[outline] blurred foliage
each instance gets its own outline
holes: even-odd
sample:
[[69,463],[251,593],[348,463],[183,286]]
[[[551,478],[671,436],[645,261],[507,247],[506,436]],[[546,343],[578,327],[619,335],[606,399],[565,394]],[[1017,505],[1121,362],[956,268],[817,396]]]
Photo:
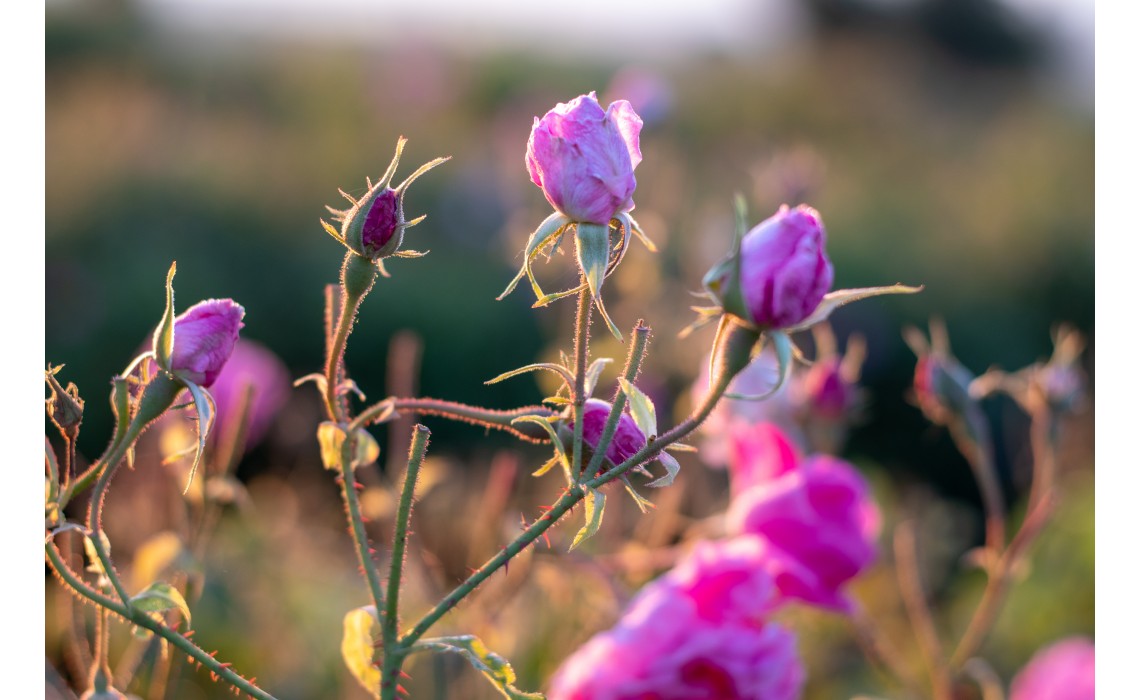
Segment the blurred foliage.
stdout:
[[[929,504],[920,537],[936,577],[934,592],[947,629],[959,629],[979,591],[973,575],[957,575],[956,558],[980,537],[975,486],[947,435],[928,425],[905,397],[914,366],[899,329],[937,314],[946,320],[958,359],[978,374],[994,364],[1011,370],[1049,356],[1049,325],[1068,320],[1093,340],[1093,119],[1038,90],[1032,68],[1043,47],[993,16],[990,3],[929,2],[891,17],[866,14],[883,3],[812,2],[816,32],[793,50],[763,57],[707,53],[682,60],[574,63],[531,54],[468,55],[420,46],[340,44],[180,35],[158,28],[129,1],[48,5],[46,28],[46,361],[67,364],[60,381],[75,381],[88,404],[79,451],[92,460],[104,446],[112,421],[101,393],[139,349],[161,314],[163,273],[176,258],[178,308],[203,298],[232,296],[247,308],[245,335],[271,347],[298,377],[322,366],[322,287],[336,280],[343,250],[317,224],[340,187],[355,194],[387,164],[398,135],[410,137],[401,174],[440,154],[455,158],[417,183],[407,202],[408,217],[429,214],[406,244],[432,253],[419,261],[396,260],[365,305],[348,349],[349,371],[372,400],[384,396],[389,340],[408,328],[424,342],[418,394],[505,408],[539,401],[542,387],[523,377],[486,388],[485,379],[568,348],[572,301],[532,312],[527,290],[493,301],[518,268],[521,245],[549,208],[522,165],[531,120],[559,102],[593,89],[608,103],[607,83],[624,67],[655,75],[667,92],[643,132],[635,215],[662,251],[653,256],[636,244],[606,288],[608,309],[623,329],[643,316],[655,331],[641,385],[653,395],[662,424],[689,408],[688,390],[712,339],[709,330],[677,342],[702,275],[727,249],[732,231],[732,194],[743,191],[758,222],[784,202],[808,201],[824,214],[838,288],[898,282],[927,285],[922,295],[855,305],[833,318],[840,340],[856,330],[868,338],[869,419],[855,431],[847,452],[876,478],[885,511]],[[267,443],[250,453],[238,472],[249,484],[255,511],[226,518],[203,564],[207,587],[193,607],[198,636],[282,698],[362,697],[338,657],[343,612],[366,602],[332,483],[321,469],[313,434],[318,413],[315,391],[298,388]],[[622,557],[674,544],[681,532],[724,508],[724,477],[686,456],[679,495],[655,494],[672,505],[645,517],[613,497],[600,534],[571,556],[528,551],[441,626],[478,635],[515,664],[522,688],[537,689],[569,651],[614,620],[627,596],[659,568],[622,564]],[[418,506],[407,614],[422,610],[518,530],[518,515],[554,498],[553,482],[526,478],[544,453],[465,426],[429,420],[437,484]],[[1007,679],[1035,648],[1067,632],[1092,630],[1092,412],[1069,424],[1062,464],[1080,471],[1025,583],[1016,591],[986,651]],[[837,619],[797,619],[812,679],[807,698],[882,688]],[[495,697],[461,659],[424,657],[410,665],[412,697]],[[126,560],[144,536],[172,527],[162,508],[117,486],[108,509],[117,553]],[[1012,505],[1024,494],[1025,420],[1008,401],[987,402],[998,434],[1000,467]],[[496,453],[513,455],[519,471],[502,513],[479,513],[488,467]],[[185,669],[171,697],[223,697],[226,691]],[[549,291],[574,282],[569,256],[537,269]],[[897,599],[890,577],[871,575],[858,591],[865,602]],[[622,358],[626,349],[596,331],[594,355]],[[376,497],[373,538],[386,539],[384,498]],[[565,552],[575,525],[553,533],[554,552]],[[884,626],[905,633],[896,611],[884,611]],[[378,492],[386,477],[374,472],[361,477]],[[144,467],[120,478],[145,479]]]

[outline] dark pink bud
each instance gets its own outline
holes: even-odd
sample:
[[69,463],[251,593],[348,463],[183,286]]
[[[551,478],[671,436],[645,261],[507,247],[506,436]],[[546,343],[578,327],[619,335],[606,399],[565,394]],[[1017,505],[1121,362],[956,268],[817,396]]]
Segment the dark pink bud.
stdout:
[[[646,445],[646,438],[629,414],[623,412],[620,417],[612,440],[606,452],[607,459],[614,465],[621,464]],[[583,440],[590,448],[595,448],[601,438],[612,405],[599,399],[587,399],[583,409]],[[573,430],[572,415],[567,425]]]
[[398,232],[403,223],[400,208],[400,194],[391,188],[386,188],[376,196],[366,214],[362,231],[362,243],[365,253],[365,257],[376,257],[380,252]]
[[840,367],[840,357],[832,357],[823,360],[819,360],[804,374],[799,386],[803,393],[802,397],[806,408],[819,417],[835,420],[843,419],[856,401],[856,391],[854,386],[843,378]]
[[636,186],[633,171],[641,160],[639,137],[642,121],[627,100],[615,101],[604,111],[598,102],[594,92],[565,103],[560,103],[540,120],[536,118],[528,141],[525,161],[533,182],[540,187],[550,204],[573,221],[607,225],[616,214],[633,209],[632,195]]
[[205,300],[193,306],[174,320],[174,345],[169,370],[185,379],[206,388],[213,384],[232,353],[241,328],[244,308],[230,299]]
[[1009,700],[1095,700],[1095,648],[1092,641],[1083,637],[1070,637],[1037,652],[1030,661],[1017,675],[1012,682]]

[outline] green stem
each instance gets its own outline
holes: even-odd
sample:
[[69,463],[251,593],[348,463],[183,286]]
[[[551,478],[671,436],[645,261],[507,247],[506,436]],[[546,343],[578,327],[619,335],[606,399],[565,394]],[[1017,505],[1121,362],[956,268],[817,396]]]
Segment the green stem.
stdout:
[[422,425],[415,425],[413,432],[404,482],[396,516],[382,634],[384,646],[384,656],[380,691],[382,700],[391,700],[395,697],[398,677],[403,662],[403,652],[398,643],[398,603],[408,530],[418,473],[424,459],[431,431]]
[[273,696],[267,693],[229,668],[229,664],[223,664],[178,632],[155,620],[145,613],[130,609],[115,600],[100,593],[89,586],[80,579],[67,567],[53,542],[44,543],[47,556],[55,572],[79,595],[138,626],[150,630],[236,688],[259,700],[276,700]]
[[[574,419],[573,436],[572,472],[576,481],[582,478],[583,417],[586,398],[584,388],[589,347],[589,331],[592,307],[590,289],[584,289],[579,293],[574,337],[575,369],[573,395],[573,415]],[[584,285],[586,281],[583,275],[581,280]]]
[[108,486],[119,465],[123,460],[127,451],[145,428],[144,421],[137,420],[132,422],[125,435],[113,446],[95,485],[88,507],[88,527],[91,532],[90,539],[106,576],[125,606],[130,607],[130,598],[120,577],[114,567],[102,537],[102,512]]
[[[592,476],[597,474],[614,435],[627,400],[625,393],[619,388],[615,394],[602,434],[584,474]],[[623,373],[623,377],[630,383],[634,382],[639,372],[647,345],[650,330],[640,319],[633,332],[633,338]]]
[[342,447],[341,455],[342,477],[342,493],[346,506],[350,527],[362,572],[366,579],[377,612],[384,609],[384,597],[381,580],[371,555],[372,551],[361,515],[359,500],[357,495],[353,459],[355,435],[350,432]]
[[514,540],[454,589],[416,623],[414,627],[399,640],[399,646],[408,648],[425,634],[427,630],[462,600],[473,592],[479,585],[556,523],[575,505],[584,498],[589,489],[595,489],[618,478],[636,466],[651,458],[669,445],[683,438],[697,428],[709,415],[727,388],[735,372],[725,371],[714,377],[713,386],[699,408],[686,420],[644,447],[620,465],[591,480],[571,487],[558,499],[548,512],[538,519]]
[[391,407],[398,411],[406,411],[418,414],[439,416],[484,427],[507,431],[519,438],[531,442],[549,442],[549,435],[538,426],[523,423],[512,425],[513,420],[523,416],[536,416],[545,418],[555,415],[556,412],[543,406],[527,406],[511,410],[502,411],[431,398],[404,398],[390,397],[368,408],[349,424],[349,432],[363,427],[380,416]]
[[360,297],[353,299],[346,297],[342,306],[333,341],[330,347],[325,369],[326,387],[325,399],[327,412],[331,419],[338,422],[342,420],[342,412],[338,394],[340,371],[347,342],[354,320],[357,311],[362,300]]

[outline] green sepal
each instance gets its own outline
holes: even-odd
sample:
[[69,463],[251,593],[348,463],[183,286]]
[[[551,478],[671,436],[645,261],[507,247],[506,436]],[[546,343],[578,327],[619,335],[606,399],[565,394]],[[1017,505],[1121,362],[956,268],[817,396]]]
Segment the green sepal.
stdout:
[[860,288],[837,290],[826,294],[817,308],[806,319],[795,325],[784,329],[788,334],[804,330],[827,319],[834,310],[849,303],[876,296],[891,294],[914,294],[922,291],[924,286],[913,287],[900,284],[895,285],[865,288]]
[[584,398],[588,398],[592,396],[602,372],[605,368],[605,366],[613,362],[612,358],[601,357],[594,360],[588,367],[584,380]]
[[657,454],[657,461],[661,463],[665,468],[667,473],[663,476],[645,485],[650,488],[661,488],[671,485],[680,470],[680,464],[673,456],[664,451]]
[[531,474],[531,476],[536,477],[542,476],[555,466],[559,462],[560,458],[557,455],[551,458]]
[[382,672],[374,664],[375,645],[380,639],[380,621],[374,605],[368,605],[349,611],[343,618],[343,633],[341,645],[341,654],[347,668],[360,685],[374,697],[378,698]]
[[[557,458],[563,467],[566,479],[568,484],[572,485],[574,481],[569,459],[564,445],[551,423],[545,419],[538,416],[526,415],[514,419],[511,422],[512,426],[517,423],[533,423],[542,427],[548,434],[557,452]],[[539,469],[544,473],[546,469]]]
[[571,223],[567,217],[559,212],[554,212],[543,221],[529,237],[525,251],[523,265],[516,277],[510,282],[505,290],[496,299],[501,300],[513,291],[524,275],[528,277],[532,285],[536,298],[542,298],[544,294],[538,284],[531,269],[533,258],[556,236],[560,235],[566,226]]
[[111,404],[115,418],[115,424],[114,435],[118,438],[126,435],[130,422],[130,391],[128,379],[120,376],[112,378]]
[[176,260],[169,269],[166,281],[166,307],[162,319],[153,336],[153,351],[157,362],[160,367],[168,371],[171,369],[171,360],[174,344],[174,322],[175,318],[173,281],[176,271]]
[[[84,530],[84,548],[88,558],[89,564],[86,570],[102,577],[107,576],[92,537],[93,533],[89,530]],[[109,558],[111,549],[110,541],[105,532],[100,531],[98,535],[102,543],[104,551]]]
[[634,500],[641,513],[645,514],[656,507],[653,503],[639,494],[634,488],[628,478],[628,474],[622,474],[620,477],[626,490]]
[[[773,396],[782,387],[789,375],[793,356],[797,351],[789,335],[782,331],[770,331],[765,335],[772,341],[777,357],[777,370],[778,374],[776,383],[763,394],[747,395],[731,392],[725,392],[724,398],[749,401],[761,401]],[[756,344],[752,357],[758,356],[762,345]]]
[[322,219],[321,218],[320,222],[325,231],[341,244],[345,244],[345,240],[339,231],[334,227]]
[[622,335],[610,318],[604,306],[600,292],[610,261],[609,226],[580,222],[575,225],[578,263],[590,291],[592,297],[609,330],[620,341],[624,340]]
[[503,373],[492,379],[483,383],[486,385],[494,384],[515,376],[534,371],[545,370],[553,372],[557,374],[570,386],[574,386],[574,378],[573,374],[569,369],[562,365],[554,363],[534,363]]
[[568,550],[573,550],[584,541],[595,534],[601,526],[605,502],[605,495],[596,489],[590,488],[584,502],[586,523],[575,536]]
[[657,253],[658,249],[651,239],[646,235],[636,220],[627,212],[622,212],[614,216],[623,226],[632,231],[650,252]]
[[503,657],[489,650],[479,638],[473,635],[456,635],[447,637],[431,638],[418,641],[410,647],[409,652],[425,651],[446,652],[459,654],[468,660],[476,670],[480,671],[507,700],[544,700],[545,696],[540,693],[529,693],[521,691],[514,687],[517,676],[510,663]]
[[655,408],[651,399],[630,382],[623,377],[619,377],[618,381],[629,402],[631,417],[647,439],[653,439],[657,434]]
[[193,382],[183,380],[183,382],[192,395],[197,414],[198,424],[198,447],[183,494],[188,493],[190,486],[193,481],[198,466],[205,451],[207,437],[212,428],[216,414],[216,408],[212,396],[203,388]]
[[180,592],[170,584],[162,582],[154,582],[143,591],[130,598],[130,604],[136,609],[146,612],[163,612],[170,609],[178,609],[189,625],[191,621],[191,615],[188,605]]

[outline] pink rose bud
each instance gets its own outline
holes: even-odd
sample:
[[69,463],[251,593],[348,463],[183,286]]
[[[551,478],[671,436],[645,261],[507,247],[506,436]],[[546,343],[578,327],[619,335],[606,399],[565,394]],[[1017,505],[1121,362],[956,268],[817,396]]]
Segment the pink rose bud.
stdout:
[[850,409],[855,405],[857,396],[855,386],[845,380],[840,370],[840,357],[833,357],[823,360],[817,360],[809,370],[804,374],[797,384],[805,408],[816,416],[833,420],[842,420]]
[[1035,654],[1030,661],[1013,680],[1008,700],[1095,700],[1095,648],[1092,641],[1083,637],[1072,637],[1057,642]]
[[[606,458],[615,466],[622,463],[642,448],[647,442],[646,437],[628,413],[623,412],[620,417],[612,440],[606,452]],[[592,449],[596,447],[601,438],[612,405],[600,399],[591,398],[586,401],[583,408],[583,440]],[[567,422],[568,428],[572,430],[574,426],[572,411]]]
[[250,340],[238,339],[231,355],[210,390],[217,408],[217,420],[219,425],[225,425],[239,418],[234,413],[239,410],[239,403],[248,386],[252,389],[245,439],[246,445],[251,447],[261,441],[278,413],[287,400],[291,387],[290,373],[283,363],[272,351],[260,344]]
[[634,209],[632,195],[637,184],[633,172],[642,159],[638,140],[643,122],[627,100],[614,101],[605,111],[599,104],[595,92],[560,103],[541,119],[535,118],[528,144],[525,161],[533,182],[540,187],[550,204],[572,221],[607,225],[616,214]]
[[791,700],[800,696],[805,672],[796,652],[794,635],[782,627],[755,617],[771,599],[772,583],[748,553],[731,541],[701,545],[672,572],[644,587],[615,627],[597,635],[564,662],[551,681],[549,700],[627,700],[633,698],[652,698],[656,700]]
[[[376,196],[366,214],[361,234],[362,240],[362,246],[368,257],[380,254],[398,232],[402,235],[401,225],[404,224],[399,193],[392,189],[386,188]],[[398,248],[399,242],[393,248]]]
[[860,473],[846,462],[825,455],[816,455],[804,460],[793,469],[771,479],[752,486],[733,498],[728,511],[726,527],[729,533],[759,535],[807,568],[815,577],[810,596],[818,604],[843,609],[844,604],[835,605],[828,602],[842,601],[840,587],[873,563],[876,557],[876,541],[880,525],[879,511],[871,498],[869,488]]
[[762,330],[791,327],[805,320],[817,308],[833,282],[834,271],[825,251],[826,234],[819,213],[807,205],[802,204],[793,209],[784,204],[776,214],[748,231],[741,241],[738,261],[731,256],[714,267],[705,277],[704,284],[726,311]]
[[231,355],[243,324],[244,308],[230,299],[201,301],[174,319],[174,344],[170,362],[170,371],[188,380],[206,388],[214,383]]
[[945,425],[965,416],[977,402],[971,397],[969,389],[974,376],[951,356],[938,352],[932,352],[919,357],[916,365],[913,388],[918,405],[929,421],[941,425]]

